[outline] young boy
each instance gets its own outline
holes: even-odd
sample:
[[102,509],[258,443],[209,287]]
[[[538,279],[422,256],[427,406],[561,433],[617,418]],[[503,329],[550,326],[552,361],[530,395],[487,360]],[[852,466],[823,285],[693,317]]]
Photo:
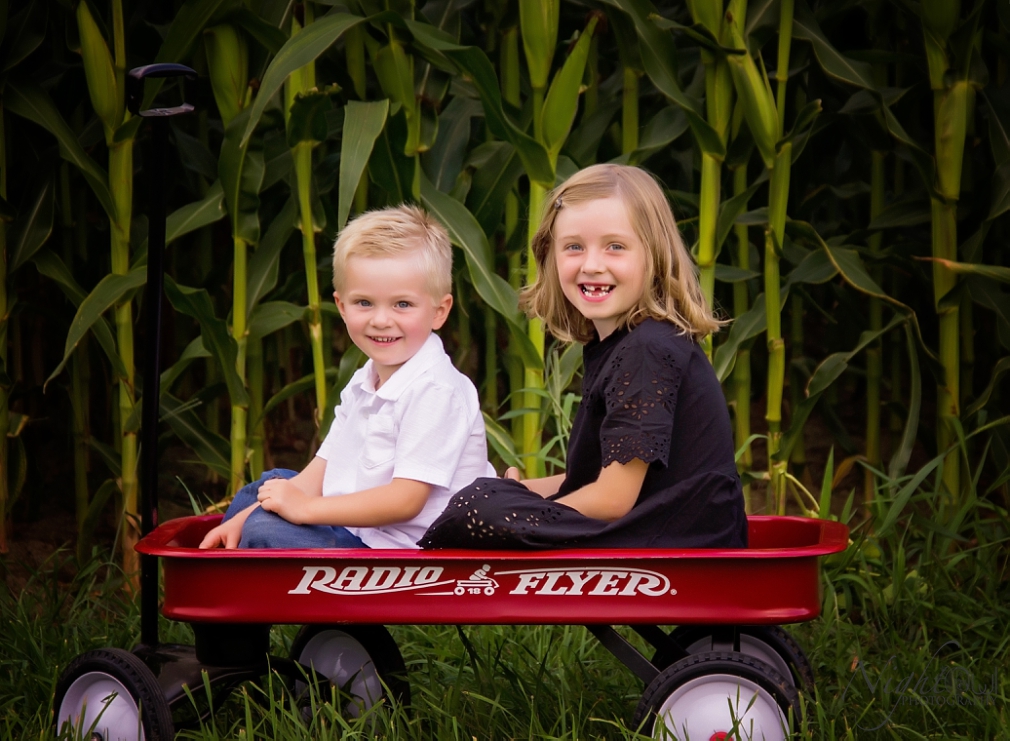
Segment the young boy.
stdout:
[[412,548],[446,505],[452,493],[489,473],[484,426],[476,390],[468,378],[454,368],[434,330],[443,327],[451,307],[451,246],[445,229],[418,207],[403,205],[365,214],[350,222],[336,241],[333,262],[334,298],[352,341],[370,358],[344,388],[331,427],[315,457],[301,473],[282,469],[272,470],[238,492],[221,524],[208,533],[199,547],[284,548],[348,547]]

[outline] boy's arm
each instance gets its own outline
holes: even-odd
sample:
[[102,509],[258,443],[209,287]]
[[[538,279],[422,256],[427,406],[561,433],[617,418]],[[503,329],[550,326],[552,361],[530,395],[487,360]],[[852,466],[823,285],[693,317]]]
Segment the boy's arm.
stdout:
[[[327,461],[316,456],[304,470],[291,479],[272,479],[261,485],[261,490],[269,484],[271,488],[291,486],[297,488],[296,494],[300,493],[306,497],[321,497],[323,480]],[[241,532],[246,520],[258,504],[254,504],[209,531],[201,542],[198,548],[205,549],[218,547],[237,548],[241,538]]]
[[267,486],[271,484],[282,484],[281,480],[266,482],[261,488],[258,496],[260,504],[265,510],[276,513],[291,523],[305,525],[324,525],[354,527],[372,527],[412,520],[421,512],[433,487],[428,484],[410,479],[394,478],[389,484],[340,496],[309,496],[295,487]]
[[596,481],[566,495],[556,501],[573,508],[586,516],[606,521],[615,521],[628,513],[636,503],[648,469],[648,464],[636,458],[625,464],[614,461],[604,468]]

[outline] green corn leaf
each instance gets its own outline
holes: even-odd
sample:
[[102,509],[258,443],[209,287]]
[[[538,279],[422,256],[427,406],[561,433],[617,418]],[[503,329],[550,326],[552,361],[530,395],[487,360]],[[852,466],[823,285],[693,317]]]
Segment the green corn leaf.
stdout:
[[783,435],[779,451],[774,457],[777,460],[788,460],[792,450],[798,440],[806,421],[820,397],[844,372],[853,358],[870,344],[908,320],[898,313],[884,328],[876,331],[863,331],[856,346],[848,352],[833,353],[822,361],[808,380],[805,397],[791,414],[790,427]]
[[263,19],[246,8],[241,8],[234,11],[227,16],[227,20],[242,28],[246,33],[272,55],[276,55],[287,41],[289,37],[276,26]]
[[[752,136],[766,166],[770,169],[774,168],[776,157],[776,145],[779,138],[779,125],[775,99],[769,81],[749,54],[729,58],[730,69],[736,91],[742,104],[745,117]],[[739,43],[744,44],[742,38]]]
[[219,157],[219,174],[224,193],[225,201],[232,223],[232,234],[252,244],[259,242],[259,190],[262,186],[264,175],[264,163],[261,140],[257,139],[244,143],[240,143],[240,136],[251,116],[249,108],[239,113],[227,128]]
[[921,176],[923,184],[930,196],[939,200],[945,200],[936,187],[936,164],[933,156],[909,135],[889,108],[883,106],[882,111],[887,130],[892,136],[907,147],[907,151],[911,158],[913,164]]
[[982,393],[969,405],[963,410],[963,419],[968,420],[987,405],[992,396],[993,392],[997,387],[999,382],[1002,378],[1010,369],[1010,357],[1003,357],[997,362],[993,368],[988,385]]
[[119,453],[112,447],[101,442],[94,436],[88,436],[88,442],[89,446],[96,451],[109,471],[117,479],[121,477],[121,463],[119,457]]
[[377,140],[368,164],[370,177],[386,195],[386,203],[391,205],[410,200],[414,164],[413,159],[402,156],[402,147],[394,146],[393,133],[398,124],[402,132],[403,118],[395,117],[390,119]]
[[[262,416],[265,417],[269,412],[288,399],[299,394],[307,392],[314,389],[315,383],[315,374],[309,374],[298,379],[286,385],[270,398],[264,406]],[[325,372],[327,380],[332,380],[336,379],[338,372],[337,367],[328,367]],[[250,420],[255,424],[259,420]]]
[[974,275],[988,278],[1003,283],[1010,283],[1010,268],[1006,267],[972,263],[957,262],[940,258],[922,257],[916,256],[916,259],[926,261],[938,263],[951,272],[961,275]]
[[136,268],[124,275],[116,274],[107,274],[80,304],[71,325],[66,339],[63,358],[56,368],[46,380],[46,384],[52,381],[62,370],[85,333],[98,321],[107,310],[124,299],[146,282],[146,269]]
[[104,124],[107,140],[111,141],[112,135],[121,123],[124,113],[125,91],[119,89],[112,57],[104,37],[89,8],[86,0],[82,0],[77,7],[77,18],[81,43],[81,49],[88,90],[93,108]]
[[875,535],[879,538],[884,537],[897,520],[912,496],[923,482],[942,462],[945,457],[945,453],[936,457],[920,469],[911,479],[895,496],[887,510],[880,525],[875,531]]
[[992,191],[992,204],[987,218],[988,222],[993,220],[1010,210],[1010,161],[1000,165],[993,175],[991,193]]
[[298,206],[296,198],[292,196],[274,219],[257,248],[250,258],[247,268],[247,315],[251,314],[260,300],[276,287],[278,278],[280,255],[283,248],[288,241],[296,226],[298,217]]
[[980,95],[985,99],[989,112],[989,140],[996,166],[1001,167],[1010,161],[1010,112],[1007,103],[1009,97],[1005,91],[980,91]]
[[908,412],[905,419],[905,428],[903,432],[897,449],[891,456],[891,460],[888,464],[888,474],[891,479],[898,479],[905,471],[915,443],[915,436],[919,426],[919,413],[922,407],[922,377],[919,371],[919,358],[915,344],[915,336],[912,332],[912,327],[905,323],[905,344],[908,361],[909,384],[908,393]]
[[733,370],[739,349],[748,341],[765,331],[767,324],[767,317],[763,298],[764,294],[759,294],[751,308],[742,316],[735,318],[731,326],[727,340],[717,347],[713,360],[713,366],[717,376],[721,382],[725,381]]
[[32,257],[44,244],[52,232],[54,213],[54,198],[55,180],[49,177],[41,186],[36,196],[32,198],[26,211],[8,228],[7,247],[9,258],[8,273],[11,274]]
[[356,190],[370,158],[376,142],[384,127],[388,113],[389,100],[370,102],[349,101],[345,109],[344,126],[342,135],[339,183],[337,231],[342,230],[346,224]]
[[506,467],[515,467],[521,469],[524,465],[521,458],[516,454],[515,445],[510,431],[506,430],[501,424],[485,412],[483,414],[487,441],[490,447],[502,460]]
[[474,170],[471,187],[466,200],[467,207],[477,220],[488,239],[492,239],[501,222],[506,196],[512,189],[522,173],[522,165],[514,148],[507,142],[494,141],[479,145],[472,152],[468,163]]
[[[188,57],[205,28],[226,0],[186,0],[175,15],[162,44],[154,60],[155,63],[181,62]],[[145,82],[145,90],[141,108],[146,109],[151,107],[156,96],[164,83],[164,78],[152,78]]]
[[426,24],[408,21],[404,24],[413,33],[415,46],[426,46],[445,55],[472,81],[477,90],[484,108],[485,123],[493,135],[512,144],[515,148],[530,178],[548,189],[554,186],[555,174],[550,158],[545,147],[516,126],[504,113],[499,85],[494,69],[483,50],[475,47],[461,46],[450,40]]
[[717,263],[715,266],[714,276],[717,281],[728,283],[733,283],[751,280],[760,277],[761,273],[752,270],[748,270],[733,266]]
[[202,462],[225,480],[231,475],[230,466],[230,446],[228,441],[221,436],[208,430],[199,418],[190,403],[181,401],[170,394],[164,393],[161,398],[160,411],[162,421],[166,422],[179,439],[193,450]]
[[[185,235],[217,222],[227,215],[224,206],[224,194],[219,179],[212,184],[206,194],[201,200],[182,206],[167,217],[165,242],[167,246]],[[146,236],[133,258],[133,268],[146,264],[148,245]]]
[[41,2],[32,2],[7,22],[7,10],[5,1],[2,22],[8,25],[6,29],[0,26],[0,38],[4,43],[4,53],[1,72],[8,72],[18,65],[41,45],[45,38],[48,10],[48,4]]
[[462,95],[456,95],[450,101],[439,117],[440,133],[429,150],[424,153],[422,160],[426,173],[434,185],[443,192],[450,192],[455,184],[463,165],[470,142],[472,118],[484,116],[479,100]]
[[272,301],[259,304],[253,310],[249,319],[249,337],[265,337],[293,323],[300,321],[305,318],[307,307],[284,301]]
[[684,93],[681,89],[676,74],[676,52],[671,35],[657,27],[650,17],[656,11],[648,0],[603,0],[607,4],[622,10],[632,18],[641,43],[639,50],[645,71],[657,89],[685,111],[694,134],[702,151],[721,160],[725,155],[725,145],[718,133],[706,120],[700,102]]
[[593,17],[551,84],[544,103],[541,118],[544,142],[552,159],[556,158],[570,130],[575,117],[586,61],[588,57],[591,38],[597,23],[597,18]]
[[173,385],[194,360],[212,357],[211,353],[204,347],[202,336],[197,336],[187,346],[173,365],[161,373],[160,380],[160,387],[162,394],[171,392]]
[[889,228],[906,227],[929,223],[931,219],[930,203],[921,197],[912,197],[891,203],[872,219],[867,228],[874,231]]
[[793,284],[822,284],[829,281],[838,274],[838,270],[823,250],[814,250],[807,254],[799,264],[786,277],[785,286],[787,291]]
[[858,61],[845,56],[836,50],[823,33],[816,19],[804,0],[797,0],[794,11],[793,30],[793,38],[811,43],[815,55],[821,67],[827,75],[842,82],[869,90],[874,90],[872,65],[866,62]]
[[223,374],[232,405],[243,406],[248,404],[248,396],[244,385],[236,370],[237,344],[230,334],[226,323],[215,315],[212,300],[205,289],[196,289],[178,285],[170,276],[165,276],[165,294],[175,310],[194,318],[199,322],[205,348],[211,352]]
[[[79,307],[88,295],[77,283],[70,271],[58,256],[48,247],[44,247],[32,256],[32,261],[39,273],[53,280],[75,307]],[[118,377],[126,377],[126,369],[116,350],[116,344],[108,323],[103,317],[94,323],[91,329],[110,362],[114,374]]]
[[[297,70],[314,61],[343,35],[348,29],[366,21],[363,17],[342,13],[333,13],[318,19],[287,41],[271,62],[262,78],[259,91],[252,106],[238,142],[242,146],[247,145],[252,136],[254,130],[270,101],[291,74]],[[378,21],[380,17],[373,17],[368,20]]]
[[[464,205],[435,188],[422,173],[421,184],[421,196],[424,206],[446,226],[452,242],[463,250],[471,280],[478,293],[488,306],[504,317],[510,325],[520,331],[513,335],[525,337],[522,318],[518,308],[518,297],[511,285],[494,272],[492,251],[483,231],[473,216]],[[530,367],[543,367],[538,354],[527,337],[526,344],[519,343],[525,364]]]
[[632,165],[639,165],[654,154],[664,151],[676,140],[687,131],[690,125],[687,115],[678,106],[667,106],[661,110],[647,122],[642,129],[637,150],[617,158],[613,162],[625,162]]
[[380,49],[374,59],[374,69],[384,92],[392,101],[405,109],[410,116],[416,113],[417,102],[414,90],[414,80],[413,59],[406,52],[402,44],[394,40]]
[[[599,108],[590,115],[582,115],[578,125],[571,133],[565,143],[564,151],[581,167],[585,167],[595,162],[597,151],[602,140],[614,117],[621,108],[622,104],[620,98],[601,102]],[[645,140],[645,131],[641,139]],[[670,106],[677,111],[681,109]]]
[[760,177],[741,193],[730,198],[720,203],[719,213],[716,232],[716,240],[715,249],[717,258],[728,236],[750,200],[756,192],[767,179],[767,170]]
[[4,90],[4,105],[6,109],[41,126],[56,137],[61,156],[79,169],[91,188],[110,221],[116,221],[116,211],[109,189],[107,174],[91,158],[85,151],[47,93],[38,85],[30,81],[9,79]]

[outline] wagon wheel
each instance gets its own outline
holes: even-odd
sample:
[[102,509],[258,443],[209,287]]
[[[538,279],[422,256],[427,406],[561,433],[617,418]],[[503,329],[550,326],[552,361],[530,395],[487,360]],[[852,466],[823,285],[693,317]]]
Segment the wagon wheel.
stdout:
[[57,734],[70,725],[71,737],[97,741],[173,741],[174,729],[171,712],[155,677],[145,664],[133,654],[124,650],[112,648],[88,651],[74,659],[62,674],[56,688],[54,705],[57,709],[55,719]]
[[708,652],[689,656],[667,667],[648,685],[636,711],[635,722],[647,736],[664,739],[749,739],[769,741],[783,741],[790,737],[790,721],[794,729],[800,725],[795,719],[800,711],[798,694],[790,681],[763,662],[737,652]]
[[[814,674],[811,664],[800,646],[790,634],[779,626],[740,626],[740,653],[759,659],[769,665],[785,677],[793,680],[793,686],[802,691],[812,691],[814,684]],[[712,626],[696,625],[678,627],[671,632],[670,637],[690,655],[716,650],[714,643],[716,628]],[[659,647],[653,657],[652,662],[659,670],[669,666],[677,657],[671,652]]]
[[[292,645],[291,658],[303,665],[314,669],[352,697],[344,712],[353,717],[358,717],[387,696],[387,689],[392,698],[404,706],[410,702],[410,689],[406,677],[406,668],[397,645],[385,627],[372,625],[306,625],[299,631]],[[304,683],[298,683],[298,692],[305,691]]]

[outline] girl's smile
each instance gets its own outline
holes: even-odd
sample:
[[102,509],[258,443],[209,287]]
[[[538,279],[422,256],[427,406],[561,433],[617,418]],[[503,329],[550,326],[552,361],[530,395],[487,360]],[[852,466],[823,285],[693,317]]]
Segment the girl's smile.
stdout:
[[646,250],[630,222],[623,202],[619,197],[613,196],[572,205],[564,204],[555,221],[554,253],[560,283],[565,297],[584,316],[592,322],[600,338],[605,338],[616,329],[621,318],[639,303],[645,290],[647,263]]

